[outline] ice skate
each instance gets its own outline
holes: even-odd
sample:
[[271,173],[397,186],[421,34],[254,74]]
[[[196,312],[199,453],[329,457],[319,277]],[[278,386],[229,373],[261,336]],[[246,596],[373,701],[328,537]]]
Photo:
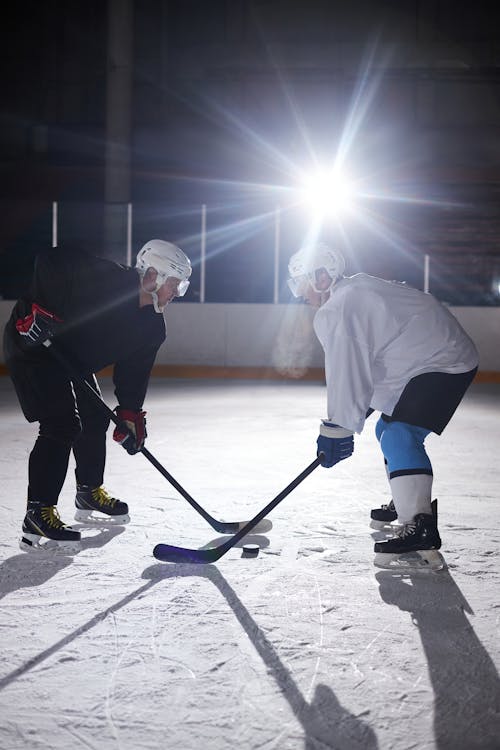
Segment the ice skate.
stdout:
[[397,533],[395,537],[383,542],[376,542],[374,546],[375,556],[374,562],[376,566],[386,568],[428,568],[434,570],[439,570],[445,567],[444,560],[438,551],[441,546],[441,541],[437,526],[436,514],[421,514],[416,515],[413,522],[405,524]]
[[384,504],[379,508],[371,509],[371,518],[370,527],[374,529],[380,530],[396,526],[400,526],[397,521],[397,514],[393,500],[391,499],[390,503]]
[[86,485],[77,485],[77,491],[75,501],[76,509],[75,516],[75,520],[82,522],[124,524],[129,523],[128,505],[124,502],[112,497],[103,487],[92,488]]
[[22,527],[22,537],[20,541],[20,548],[24,551],[31,551],[58,552],[70,554],[80,551],[81,534],[62,522],[56,506],[30,501]]

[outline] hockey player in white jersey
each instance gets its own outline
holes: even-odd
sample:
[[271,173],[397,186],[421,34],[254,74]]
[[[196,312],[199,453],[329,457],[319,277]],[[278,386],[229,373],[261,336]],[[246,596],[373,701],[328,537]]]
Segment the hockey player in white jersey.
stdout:
[[375,430],[384,458],[392,496],[391,504],[372,511],[372,519],[380,525],[398,519],[395,537],[375,544],[376,565],[387,566],[415,557],[419,563],[437,567],[438,550],[441,545],[437,524],[437,501],[432,502],[433,469],[424,445],[425,438],[432,432],[440,435],[451,418],[477,371],[478,355],[474,344],[450,312],[432,296],[399,282],[388,281],[361,273],[348,277],[344,277],[345,261],[339,250],[320,244],[304,248],[291,257],[289,265],[289,286],[293,294],[315,307],[314,330],[325,352],[328,418],[322,421],[317,442],[318,455],[323,454],[322,466],[330,467],[351,455],[354,448],[353,435],[362,431],[368,415],[374,411],[381,412]]

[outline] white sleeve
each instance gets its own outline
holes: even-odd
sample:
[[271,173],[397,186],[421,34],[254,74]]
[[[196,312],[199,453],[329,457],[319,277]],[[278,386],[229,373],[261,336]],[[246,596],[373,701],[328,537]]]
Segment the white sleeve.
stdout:
[[360,433],[363,428],[367,411],[370,406],[373,393],[373,384],[372,371],[373,355],[366,343],[346,331],[343,322],[343,316],[338,314],[338,311],[321,308],[315,319],[314,327],[325,352],[325,369],[327,388],[327,408],[329,420],[347,429]]

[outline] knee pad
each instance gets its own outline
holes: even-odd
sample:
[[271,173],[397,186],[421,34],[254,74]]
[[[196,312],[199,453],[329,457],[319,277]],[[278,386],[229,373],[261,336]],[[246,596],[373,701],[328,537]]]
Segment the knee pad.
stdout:
[[70,414],[72,415],[57,416],[46,418],[40,421],[39,436],[48,439],[67,444],[72,444],[81,431],[81,423],[77,413]]
[[380,443],[382,435],[389,423],[385,421],[382,417],[380,417],[377,422],[375,426],[375,434],[378,441]]
[[[430,431],[424,428],[401,422],[383,422],[384,427],[380,431],[380,445],[388,466],[389,475],[392,477],[394,473],[419,470],[419,473],[432,474],[432,467],[424,446],[424,441]],[[377,431],[380,426],[377,422]]]

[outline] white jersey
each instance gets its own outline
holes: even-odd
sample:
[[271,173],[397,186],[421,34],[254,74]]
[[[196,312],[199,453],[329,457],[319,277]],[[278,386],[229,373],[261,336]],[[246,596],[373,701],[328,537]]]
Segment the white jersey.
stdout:
[[338,281],[332,288],[329,300],[318,310],[314,318],[314,330],[325,352],[325,365],[329,420],[354,432],[362,432],[368,407],[390,416],[407,383],[415,376],[429,372],[462,373],[472,370],[478,363],[478,353],[473,343],[452,314],[432,296],[399,282],[387,281],[361,273]]

